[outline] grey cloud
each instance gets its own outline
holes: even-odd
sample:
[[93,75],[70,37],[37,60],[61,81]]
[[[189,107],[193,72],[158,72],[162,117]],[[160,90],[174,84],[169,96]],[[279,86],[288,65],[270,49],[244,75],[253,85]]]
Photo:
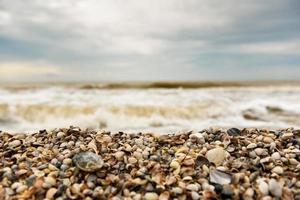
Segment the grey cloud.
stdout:
[[[162,1],[149,1],[131,0],[127,1],[71,0],[60,1],[56,0],[33,1],[3,0],[0,3],[0,42],[5,45],[0,46],[1,60],[6,62],[15,61],[37,62],[41,61],[69,70],[74,70],[74,76],[87,75],[95,79],[136,79],[147,73],[148,79],[196,79],[205,75],[208,78],[213,76],[212,71],[222,69],[222,65],[234,65],[233,69],[243,72],[243,66],[251,66],[262,63],[261,67],[268,71],[267,67],[276,64],[276,56],[283,60],[279,65],[290,66],[300,65],[300,60],[294,57],[298,54],[300,36],[298,36],[300,26],[299,3],[295,0],[282,1],[278,0],[254,1],[242,1],[237,0],[223,1],[219,0],[201,1],[197,0],[179,1],[170,0]],[[270,44],[280,45],[285,52],[267,51]],[[283,48],[291,43],[295,43],[294,47],[289,49]],[[255,45],[261,48],[256,49]]]

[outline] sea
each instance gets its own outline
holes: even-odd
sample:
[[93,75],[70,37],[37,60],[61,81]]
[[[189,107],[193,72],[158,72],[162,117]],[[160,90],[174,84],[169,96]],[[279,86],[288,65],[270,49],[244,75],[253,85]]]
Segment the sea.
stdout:
[[240,128],[261,128],[278,129],[294,127],[300,129],[300,82],[187,82],[156,82],[154,83],[84,83],[2,84],[0,88],[0,131],[15,133],[34,133],[44,129],[51,130],[59,128],[66,128],[70,126],[115,132],[125,132],[136,133],[140,132],[167,133],[176,133],[194,130],[199,130],[216,127],[221,128],[235,127]]

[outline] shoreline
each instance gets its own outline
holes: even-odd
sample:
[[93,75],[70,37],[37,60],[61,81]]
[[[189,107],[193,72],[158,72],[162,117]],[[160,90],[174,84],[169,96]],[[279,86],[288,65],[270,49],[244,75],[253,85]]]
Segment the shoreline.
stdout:
[[115,81],[117,82],[110,81],[96,82],[98,81],[84,82],[22,82],[0,82],[0,88],[4,88],[14,90],[39,89],[39,88],[56,87],[60,86],[68,88],[85,89],[87,90],[92,89],[175,89],[179,88],[186,89],[194,89],[217,88],[221,88],[252,87],[268,87],[272,86],[281,87],[288,86],[295,87],[300,86],[300,80],[259,80],[237,81],[227,81],[225,80],[207,81],[202,81]]
[[288,129],[275,131],[264,129],[210,129],[179,134],[159,135],[148,133],[127,134],[122,132],[112,134],[108,132],[98,132],[91,130],[82,130],[76,127],[71,127],[67,129],[59,129],[52,131],[42,131],[32,134],[11,134],[0,132],[0,199],[67,199],[144,199],[148,200],[183,199],[270,199],[274,198],[289,199],[300,199],[300,130]]

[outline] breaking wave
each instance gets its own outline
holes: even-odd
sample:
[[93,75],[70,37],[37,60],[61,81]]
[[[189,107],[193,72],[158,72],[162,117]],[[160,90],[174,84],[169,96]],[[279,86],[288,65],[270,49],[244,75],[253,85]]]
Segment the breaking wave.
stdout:
[[57,86],[55,87],[33,88],[22,90],[0,89],[0,130],[15,132],[33,132],[42,129],[51,129],[73,125],[85,128],[104,129],[114,131],[145,131],[168,132],[207,128],[212,126],[225,127],[260,127],[273,128],[300,127],[300,86],[282,87],[241,87],[182,89],[175,88],[169,89],[156,88],[140,89],[110,89],[67,87]]

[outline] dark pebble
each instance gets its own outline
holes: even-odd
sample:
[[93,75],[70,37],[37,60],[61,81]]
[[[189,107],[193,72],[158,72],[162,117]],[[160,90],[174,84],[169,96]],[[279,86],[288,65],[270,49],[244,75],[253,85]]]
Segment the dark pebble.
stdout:
[[222,198],[226,198],[224,199],[229,198],[230,199],[233,195],[234,194],[231,186],[229,185],[225,185],[224,184],[223,189],[221,193]]

